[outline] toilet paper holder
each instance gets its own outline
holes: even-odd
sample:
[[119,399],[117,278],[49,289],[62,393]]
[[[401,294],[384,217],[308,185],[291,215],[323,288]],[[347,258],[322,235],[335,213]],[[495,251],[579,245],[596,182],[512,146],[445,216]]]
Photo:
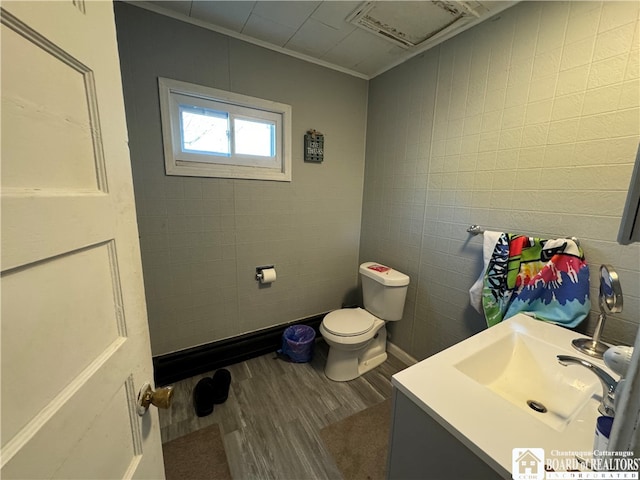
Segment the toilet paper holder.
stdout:
[[275,265],[267,265],[263,266],[260,266],[256,267],[256,273],[255,278],[258,282],[262,280],[264,276],[263,274],[263,270],[269,269],[273,269]]

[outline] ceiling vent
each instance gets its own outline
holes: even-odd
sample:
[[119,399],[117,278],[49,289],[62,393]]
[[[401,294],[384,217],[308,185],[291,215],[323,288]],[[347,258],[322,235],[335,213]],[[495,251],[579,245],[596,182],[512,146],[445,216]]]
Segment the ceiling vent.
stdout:
[[488,14],[489,10],[477,1],[433,1],[365,1],[347,17],[346,21],[388,40],[399,46],[408,49],[419,46],[430,40],[435,41],[436,39],[463,28]]

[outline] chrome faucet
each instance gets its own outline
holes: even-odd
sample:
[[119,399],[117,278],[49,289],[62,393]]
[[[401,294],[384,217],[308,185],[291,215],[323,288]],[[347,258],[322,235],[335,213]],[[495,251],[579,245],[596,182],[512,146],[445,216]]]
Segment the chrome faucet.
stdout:
[[618,385],[618,383],[613,378],[601,368],[585,360],[576,357],[565,355],[557,355],[557,359],[560,364],[564,366],[572,365],[580,365],[589,369],[597,376],[601,383],[603,389],[602,400],[598,410],[601,414],[609,416],[614,416],[615,412],[614,406],[615,396],[615,391]]

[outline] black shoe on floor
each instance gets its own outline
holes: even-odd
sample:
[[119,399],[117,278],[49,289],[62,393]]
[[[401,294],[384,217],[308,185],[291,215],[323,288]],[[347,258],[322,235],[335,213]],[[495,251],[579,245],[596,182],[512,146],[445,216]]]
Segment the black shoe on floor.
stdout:
[[212,413],[214,408],[214,397],[216,390],[212,378],[206,377],[199,381],[193,391],[193,402],[196,413],[198,417],[203,417]]
[[213,387],[214,391],[213,396],[213,404],[222,404],[227,400],[229,392],[231,380],[231,375],[229,371],[225,369],[221,369],[216,371],[212,378]]

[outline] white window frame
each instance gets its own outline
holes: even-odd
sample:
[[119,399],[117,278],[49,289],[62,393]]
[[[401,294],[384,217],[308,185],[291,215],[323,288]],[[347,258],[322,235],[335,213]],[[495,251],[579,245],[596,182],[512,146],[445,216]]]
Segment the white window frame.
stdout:
[[[166,78],[158,77],[160,104],[166,175],[232,178],[283,181],[291,181],[291,106],[284,104],[217,89]],[[186,151],[182,150],[180,111],[180,104],[228,112],[232,123],[234,118],[261,121],[275,126],[275,157],[268,157],[233,153],[229,155],[217,155],[204,152]]]

